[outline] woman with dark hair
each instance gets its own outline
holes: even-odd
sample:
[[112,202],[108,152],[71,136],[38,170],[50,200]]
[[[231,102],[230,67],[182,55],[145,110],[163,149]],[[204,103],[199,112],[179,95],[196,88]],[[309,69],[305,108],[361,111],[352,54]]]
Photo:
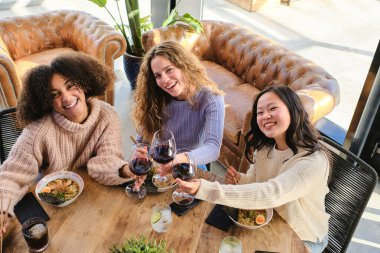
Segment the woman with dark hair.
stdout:
[[[137,177],[130,172],[127,163],[124,159],[121,144],[121,129],[118,116],[113,107],[94,97],[104,95],[106,89],[114,80],[114,75],[112,70],[94,58],[80,53],[72,53],[57,58],[49,65],[38,66],[30,71],[26,77],[17,108],[19,120],[25,127],[5,162],[0,166],[0,191],[5,199],[5,204],[11,199],[10,213],[13,217],[13,207],[27,192],[30,186],[36,178],[38,173],[49,174],[53,172],[86,167],[90,176],[102,184],[109,185],[117,185]],[[8,225],[7,223],[0,235],[4,233]]]
[[251,128],[245,137],[246,143],[246,157],[253,163],[246,174],[239,173],[232,167],[228,167],[225,179],[225,184],[196,179],[187,182],[176,179],[182,191],[193,194],[197,198],[215,203],[242,209],[259,209],[274,208],[279,215],[289,224],[303,241],[310,252],[322,252],[327,244],[328,221],[329,216],[325,211],[325,197],[329,190],[327,184],[329,173],[329,165],[324,146],[319,141],[320,137],[308,119],[308,115],[296,93],[286,86],[267,87],[257,95],[253,105],[252,113]]
[[[138,141],[150,143],[155,132],[162,129],[169,130],[173,133],[178,149],[188,148],[197,165],[204,165],[215,160],[219,157],[223,134],[224,116],[224,105],[223,92],[217,88],[216,84],[207,77],[206,70],[196,56],[174,41],[164,41],[151,49],[144,57],[138,77],[135,97],[136,105],[133,112],[133,117],[139,136]],[[184,153],[175,155],[177,160],[187,159],[187,155]],[[171,168],[170,163],[161,167],[164,172],[169,172]],[[141,153],[145,151],[140,149]]]

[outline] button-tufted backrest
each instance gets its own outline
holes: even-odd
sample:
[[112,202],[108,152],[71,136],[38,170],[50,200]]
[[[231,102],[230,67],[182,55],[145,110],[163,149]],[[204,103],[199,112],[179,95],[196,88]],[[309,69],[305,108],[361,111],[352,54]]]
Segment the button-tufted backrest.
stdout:
[[99,32],[99,26],[103,27],[103,30],[110,29],[114,29],[102,21],[85,13],[77,11],[68,11],[61,10],[34,15],[3,19],[0,25],[0,35],[5,43],[9,53],[13,60],[49,49],[67,47],[80,51],[89,51],[89,46],[94,44],[97,37],[101,38],[104,34]]
[[9,53],[13,60],[48,49],[59,47],[64,47],[67,42],[61,35],[62,29],[64,26],[64,12],[52,12],[54,13],[44,14],[43,18],[30,16],[11,18],[2,20],[0,27],[0,35],[7,46]]

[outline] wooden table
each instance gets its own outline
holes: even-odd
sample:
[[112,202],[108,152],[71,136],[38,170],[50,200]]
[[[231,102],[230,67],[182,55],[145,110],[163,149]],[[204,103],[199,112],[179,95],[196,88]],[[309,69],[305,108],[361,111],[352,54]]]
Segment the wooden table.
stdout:
[[[182,253],[192,252],[207,253],[217,252],[221,241],[225,236],[234,235],[243,241],[243,253],[252,253],[256,250],[265,250],[284,253],[301,252],[308,252],[302,242],[286,222],[275,213],[272,220],[267,226],[254,230],[247,230],[235,226],[227,233],[205,223],[206,218],[212,209],[214,205],[204,201],[181,218],[173,214],[173,223],[166,233],[160,234],[154,231],[150,226],[151,208],[157,202],[172,203],[171,194],[173,190],[163,193],[150,193],[142,200],[133,200],[128,198],[122,187],[108,187],[99,184],[88,176],[85,170],[76,172],[84,178],[85,186],[83,191],[76,201],[68,206],[60,208],[41,203],[45,210],[51,218],[48,222],[49,236],[49,246],[45,252],[109,252],[109,248],[115,244],[121,244],[125,239],[135,237],[141,234],[158,240],[163,239],[167,241],[167,246],[175,252]],[[5,238],[4,243],[4,252],[29,252],[21,231],[21,225],[17,223]],[[210,180],[215,180],[215,175],[201,171],[199,175]]]

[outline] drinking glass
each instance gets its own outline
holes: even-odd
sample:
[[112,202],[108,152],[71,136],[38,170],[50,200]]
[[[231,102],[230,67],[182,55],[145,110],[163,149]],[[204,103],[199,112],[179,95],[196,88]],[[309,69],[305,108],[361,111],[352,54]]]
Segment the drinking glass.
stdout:
[[[138,176],[140,176],[147,175],[150,170],[151,170],[152,166],[152,162],[150,159],[149,155],[145,156],[137,156],[133,151],[129,163],[129,168],[132,173]],[[128,196],[132,198],[136,198],[139,199],[144,198],[146,194],[146,190],[144,186],[137,187],[136,188],[135,183],[130,183],[132,184],[127,185],[126,190]],[[149,152],[149,145],[142,143],[138,143],[135,148],[146,148]]]
[[219,249],[219,253],[242,253],[242,243],[237,237],[231,236],[227,236],[229,237],[225,237],[222,241]]
[[[176,145],[173,133],[168,130],[159,130],[154,133],[151,145],[151,149],[150,152],[152,157],[154,161],[160,164],[166,164],[172,161],[176,154]],[[168,177],[157,174],[153,176],[154,180],[152,180],[153,184],[160,187],[154,183],[157,181],[163,183],[170,179]]]
[[164,203],[159,203],[154,205],[152,209],[151,222],[152,227],[155,231],[159,233],[163,233],[167,231],[169,228],[172,222],[172,218],[171,209],[169,205]]
[[[182,180],[186,181],[191,179],[195,177],[196,167],[196,166],[195,162],[193,158],[190,154],[190,150],[186,149],[182,149],[177,151],[177,154],[185,154],[185,155],[187,159],[186,161],[180,160],[176,157],[173,162],[173,169],[172,174],[174,178],[179,178]],[[172,197],[174,202],[180,205],[186,205],[192,203],[194,199],[194,195],[183,192],[179,192],[177,190],[173,192]]]
[[48,246],[49,241],[48,236],[48,230],[46,222],[44,219],[37,217],[33,218],[31,218],[25,221],[22,225],[22,232],[25,239],[31,252],[41,252],[45,250]]

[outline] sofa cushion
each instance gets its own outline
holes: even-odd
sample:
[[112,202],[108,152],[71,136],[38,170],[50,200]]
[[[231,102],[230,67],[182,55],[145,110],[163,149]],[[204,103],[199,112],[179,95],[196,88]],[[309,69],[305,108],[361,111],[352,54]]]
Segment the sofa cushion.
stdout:
[[46,65],[50,64],[52,60],[58,56],[67,53],[76,51],[71,48],[54,48],[56,49],[52,49],[25,56],[18,59],[14,61],[17,68],[17,71],[21,80],[24,76],[30,69],[43,64]]
[[229,87],[235,86],[243,83],[243,79],[239,77],[232,72],[216,63],[211,61],[202,61],[203,64],[206,69],[208,77],[217,84],[220,89],[224,90]]
[[250,84],[246,83],[240,85],[232,87],[225,88],[225,119],[224,136],[234,143],[238,145],[239,141],[240,135],[246,133],[241,133],[242,125],[244,121],[246,114],[252,110],[253,100],[255,96],[259,91],[259,90]]

